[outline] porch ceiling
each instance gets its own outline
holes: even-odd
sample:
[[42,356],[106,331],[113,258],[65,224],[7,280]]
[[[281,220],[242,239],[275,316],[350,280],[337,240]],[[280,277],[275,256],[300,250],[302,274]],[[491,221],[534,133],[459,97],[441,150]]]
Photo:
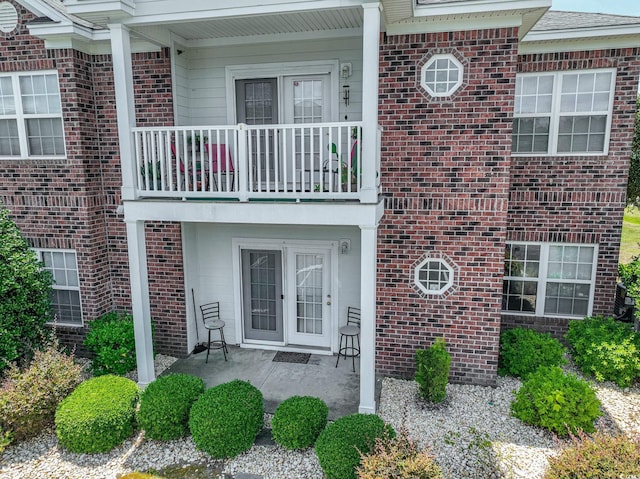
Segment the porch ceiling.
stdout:
[[322,10],[290,13],[284,14],[266,14],[250,16],[218,18],[194,22],[174,23],[167,25],[168,29],[174,34],[188,41],[197,41],[226,38],[311,32],[357,29],[361,28],[363,21],[363,8],[347,8],[338,10]]

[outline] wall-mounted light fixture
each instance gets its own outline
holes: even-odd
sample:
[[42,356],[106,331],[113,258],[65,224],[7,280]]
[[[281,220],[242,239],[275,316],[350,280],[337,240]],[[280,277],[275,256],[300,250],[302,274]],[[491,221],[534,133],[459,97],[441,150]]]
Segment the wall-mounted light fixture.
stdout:
[[341,254],[347,254],[350,252],[351,244],[350,239],[340,239],[339,243],[340,247],[340,250]]

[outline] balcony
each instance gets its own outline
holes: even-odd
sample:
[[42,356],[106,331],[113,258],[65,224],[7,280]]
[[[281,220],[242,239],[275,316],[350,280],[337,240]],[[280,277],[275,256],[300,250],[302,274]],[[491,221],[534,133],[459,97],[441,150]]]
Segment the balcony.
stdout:
[[[222,199],[242,201],[273,199],[296,200],[361,200],[361,192],[368,187],[364,182],[367,177],[374,179],[369,189],[379,190],[379,156],[380,127],[377,133],[378,145],[372,155],[362,151],[362,122],[345,123],[320,123],[261,125],[246,125],[133,128],[136,174],[134,180],[137,198]],[[375,170],[374,174],[365,175],[367,167]]]

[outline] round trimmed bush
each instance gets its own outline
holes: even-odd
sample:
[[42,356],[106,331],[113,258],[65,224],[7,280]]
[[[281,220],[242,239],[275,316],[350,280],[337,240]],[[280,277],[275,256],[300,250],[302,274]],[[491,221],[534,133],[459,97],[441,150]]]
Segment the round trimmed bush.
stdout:
[[197,448],[216,458],[232,457],[249,449],[263,426],[263,396],[259,390],[246,381],[236,380],[213,387],[205,391],[192,406],[189,419],[189,427]]
[[137,418],[140,428],[144,429],[146,437],[158,440],[168,440],[180,438],[189,434],[189,413],[193,404],[205,390],[205,384],[202,379],[192,375],[184,374],[170,374],[158,378],[147,386],[141,395],[139,409],[137,413]]
[[328,406],[319,398],[307,396],[294,396],[282,402],[275,411],[272,423],[272,433],[274,441],[287,449],[301,449],[313,445],[321,431],[326,427],[328,412]]
[[133,434],[135,422],[135,409],[139,393],[139,389],[136,383],[126,378],[110,375],[90,379],[82,383],[66,398],[58,406],[55,417],[56,435],[61,445],[73,452],[82,453],[106,452],[119,445]]
[[395,437],[395,432],[391,426],[385,424],[378,415],[357,413],[345,416],[328,425],[320,434],[315,445],[315,451],[325,475],[330,479],[356,479],[356,468],[360,465],[361,454],[365,455],[372,451],[377,438],[390,437]]
[[573,375],[565,374],[562,369],[557,367],[541,367],[535,372],[530,375],[516,394],[516,398],[511,405],[512,414],[527,424],[544,427],[562,436],[579,431],[594,432],[594,420],[601,415],[600,410],[600,403],[594,391],[589,384]]
[[565,349],[560,342],[549,334],[545,334],[529,329],[520,327],[507,330],[500,334],[500,346],[498,372],[501,376],[509,375],[524,378],[535,371],[541,366],[558,366],[567,362],[563,357]]

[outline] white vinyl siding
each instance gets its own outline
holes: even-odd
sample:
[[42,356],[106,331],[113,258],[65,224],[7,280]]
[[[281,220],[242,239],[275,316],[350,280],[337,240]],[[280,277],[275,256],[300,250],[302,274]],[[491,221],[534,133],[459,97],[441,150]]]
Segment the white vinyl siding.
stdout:
[[535,74],[521,74],[517,76],[516,85],[512,147],[513,154],[532,155],[588,155],[607,154],[615,83],[615,69],[601,69]]
[[44,269],[50,272],[54,280],[51,297],[55,319],[55,323],[63,325],[82,326],[83,322],[76,251],[70,250],[38,249],[37,252],[44,266]]
[[39,158],[64,157],[65,152],[61,100],[57,72],[21,72],[0,75],[0,158]]
[[538,316],[583,317],[591,314],[597,262],[597,245],[534,243],[508,243],[505,249],[505,259],[502,308],[504,313],[519,314],[530,314]]
[[[362,39],[348,38],[314,40],[305,40],[293,43],[284,42],[227,46],[223,48],[190,48],[182,56],[188,55],[188,64],[184,66],[186,79],[178,77],[177,82],[188,82],[189,99],[187,112],[182,100],[176,116],[192,125],[228,125],[228,108],[234,113],[233,92],[226,91],[226,67],[236,65],[256,65],[301,62],[300,72],[288,71],[287,75],[308,74],[304,67],[305,62],[333,61],[352,63],[352,76],[346,80],[340,79],[340,85],[335,85],[341,96],[343,83],[350,86],[350,101],[347,107],[337,96],[329,100],[339,107],[337,116],[342,122],[347,115],[348,120],[361,121],[362,95]],[[260,74],[256,74],[256,78],[264,78]]]

